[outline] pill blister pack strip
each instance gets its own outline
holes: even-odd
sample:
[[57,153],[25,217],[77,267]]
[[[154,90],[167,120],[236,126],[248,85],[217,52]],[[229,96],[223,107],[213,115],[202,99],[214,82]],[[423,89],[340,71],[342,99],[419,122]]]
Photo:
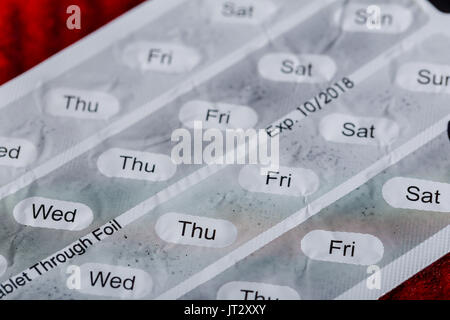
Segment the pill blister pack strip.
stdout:
[[[152,115],[71,161],[21,190],[4,199],[6,212],[12,212],[17,203],[31,196],[57,198],[89,204],[95,213],[95,218],[89,228],[95,229],[113,218],[125,229],[90,248],[88,252],[73,259],[74,264],[98,263],[130,267],[146,271],[151,277],[151,292],[139,297],[178,298],[210,279],[214,279],[186,297],[215,298],[218,288],[225,283],[232,281],[266,282],[288,286],[305,298],[333,298],[363,279],[365,268],[332,262],[322,262],[317,272],[309,269],[301,276],[276,271],[280,267],[278,257],[271,255],[271,247],[276,246],[275,252],[281,252],[282,248],[291,248],[293,256],[283,266],[299,271],[312,261],[300,251],[300,241],[311,223],[317,230],[336,225],[344,231],[375,233],[380,222],[347,217],[340,220],[329,205],[346,195],[341,201],[350,201],[356,216],[360,202],[348,200],[355,195],[351,192],[401,159],[436,137],[444,130],[448,116],[445,106],[445,98],[392,89],[392,70],[406,59],[442,63],[436,49],[421,53],[423,40],[429,42],[423,47],[444,50],[448,40],[440,35],[427,40],[433,27],[418,6],[409,4],[416,21],[407,32],[394,36],[390,35],[346,33],[337,28],[323,27],[323,22],[332,23],[334,13],[342,3],[311,5],[265,30],[266,34],[251,40],[249,49],[234,55],[235,65],[222,69],[211,64],[217,76],[204,77],[208,82],[196,84],[190,93],[188,89]],[[307,168],[319,175],[320,189],[306,197],[294,197],[248,192],[237,182],[242,166],[178,167],[175,176],[164,183],[150,183],[104,177],[98,171],[97,158],[110,148],[128,148],[166,154],[170,153],[169,139],[171,131],[180,125],[177,118],[181,106],[192,100],[214,100],[252,106],[260,117],[257,127],[273,126],[290,118],[297,126],[280,135],[282,166]],[[335,60],[338,69],[333,81],[348,77],[354,84],[353,88],[330,106],[305,118],[294,108],[313,96],[327,85],[294,84],[268,81],[259,76],[257,62],[265,55],[274,51],[305,52],[321,54],[325,52]],[[395,143],[385,149],[331,143],[321,139],[317,124],[324,118],[337,112],[372,117],[387,115],[401,124],[401,134]],[[237,227],[237,240],[225,248],[205,248],[173,244],[167,244],[155,232],[156,220],[168,212],[179,212],[192,215],[227,220]],[[87,233],[37,229],[27,228],[17,245],[13,267],[6,274],[13,275],[60,249]],[[63,265],[58,272],[50,272],[32,282],[27,292],[17,290],[18,296],[43,297],[52,291],[54,297],[89,297],[65,287],[66,271]],[[408,244],[384,246],[385,254],[379,266],[386,265],[437,231],[449,221],[441,214],[437,222]],[[322,275],[333,275],[327,268],[341,268],[351,275],[337,284]],[[331,290],[314,290],[312,280],[319,278],[334,285]],[[355,227],[342,228],[339,223],[326,221],[327,214],[342,222],[356,219]],[[15,234],[20,227],[11,216],[5,227],[12,226],[7,234]],[[85,71],[93,69],[101,59],[87,64]],[[384,182],[376,183],[373,192],[379,192]],[[350,64],[347,58],[349,47],[354,56]],[[445,162],[429,164],[434,167],[445,166]],[[334,45],[327,49],[326,44],[334,40]],[[225,270],[241,260],[234,269]],[[244,258],[256,251],[256,257]],[[281,236],[298,225],[301,231],[295,229]],[[432,115],[424,105],[433,109]]]
[[[199,71],[171,90],[163,93],[162,98],[157,98],[139,109],[128,118],[119,119],[111,125],[119,129],[110,129],[93,136],[93,139],[84,140],[66,153],[61,156],[61,160],[55,164],[52,159],[42,166],[30,172],[29,177],[21,177],[15,181],[12,188],[8,185],[4,187],[5,194],[10,194],[12,190],[26,183],[42,174],[44,177],[26,188],[5,199],[6,204],[10,198],[12,204],[4,209],[10,212],[18,202],[30,196],[30,191],[39,188],[58,194],[62,198],[73,199],[73,190],[77,190],[79,197],[78,202],[87,202],[95,209],[98,220],[95,225],[101,225],[156,193],[166,188],[185,175],[179,167],[176,177],[166,183],[138,183],[135,190],[131,190],[128,181],[114,181],[118,183],[124,182],[119,189],[109,193],[111,198],[103,197],[99,199],[98,194],[106,194],[107,190],[111,186],[111,179],[106,179],[98,170],[96,161],[100,154],[111,147],[129,146],[131,140],[136,145],[136,149],[147,148],[157,152],[163,152],[170,155],[170,145],[164,142],[170,141],[170,132],[180,126],[177,114],[180,106],[174,102],[172,107],[163,103],[172,100],[220,72],[227,69],[227,65],[232,65],[269,41],[268,36],[255,29],[254,33],[249,35],[244,46],[232,48],[228,54],[223,57],[218,56],[211,66]],[[186,6],[191,9],[193,15],[202,6],[200,1],[199,3],[185,3],[176,11],[171,11],[173,15],[168,17],[164,16],[160,17],[168,25],[172,24],[176,17],[187,10]],[[278,25],[282,32],[294,25],[297,19],[301,19],[304,15],[308,16],[308,12],[303,13],[295,3],[294,8],[287,7],[280,13],[282,20],[283,14],[295,9],[299,12],[293,20]],[[105,141],[97,150],[93,149],[113,132],[122,128],[125,130],[139,120],[143,120],[141,125],[123,132],[123,137],[112,137],[115,141]],[[89,198],[82,199],[82,189],[93,186],[91,180],[93,173],[95,177],[95,184],[101,188],[90,193],[94,199],[89,203]],[[61,232],[60,237],[65,239],[67,245],[81,236],[85,235],[85,232],[69,235],[65,232]],[[111,199],[116,199],[126,190],[130,190],[125,196],[109,206]],[[34,242],[33,236],[28,235],[29,242],[24,246],[30,248]],[[49,250],[48,255],[60,248],[61,243],[54,243],[55,247]],[[23,266],[37,260],[43,256],[30,258]],[[196,166],[188,166],[184,168],[188,172],[196,170]],[[83,158],[74,159],[84,151],[89,151]],[[318,6],[312,6],[312,12],[318,10],[326,4]],[[4,234],[14,234],[17,230],[8,231],[5,226]],[[157,114],[153,114],[158,106],[164,108]],[[35,230],[35,232],[46,234],[45,230]],[[14,221],[12,228],[20,228]],[[42,254],[31,248],[31,253]],[[175,30],[180,30],[178,25],[171,27]],[[133,199],[133,194],[138,195],[138,199]],[[79,170],[74,170],[75,166],[81,166]],[[152,114],[146,121],[146,114]],[[97,60],[103,60],[102,57],[93,58]],[[54,171],[55,174],[51,176],[47,174]],[[136,42],[131,37],[130,43]],[[139,146],[140,142],[147,145]],[[99,179],[105,181],[102,185]],[[143,35],[144,40],[149,37]],[[66,163],[67,167],[60,167]],[[67,183],[73,181],[72,186]],[[107,208],[101,210],[106,204]],[[18,250],[24,252],[25,256],[29,257],[24,251]],[[210,33],[211,29],[204,32]],[[49,182],[45,182],[48,176]],[[143,191],[142,188],[149,188]],[[226,43],[221,44],[226,47]],[[124,88],[129,92],[129,88]],[[55,238],[55,233],[51,236]]]

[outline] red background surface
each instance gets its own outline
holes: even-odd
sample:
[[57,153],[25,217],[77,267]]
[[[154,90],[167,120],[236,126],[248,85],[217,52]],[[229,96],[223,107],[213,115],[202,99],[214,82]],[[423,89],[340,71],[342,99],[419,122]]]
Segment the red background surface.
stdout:
[[[0,85],[17,76],[110,21],[145,0],[0,0]],[[450,299],[450,254],[448,254],[380,299]],[[69,15],[66,11],[67,7],[75,4],[81,8],[81,30],[67,30],[66,21]]]
[[[36,65],[55,53],[83,37],[144,0],[0,0],[0,85]],[[66,26],[66,22],[69,15],[66,11],[69,5],[78,5],[81,10],[81,30],[69,30]]]

